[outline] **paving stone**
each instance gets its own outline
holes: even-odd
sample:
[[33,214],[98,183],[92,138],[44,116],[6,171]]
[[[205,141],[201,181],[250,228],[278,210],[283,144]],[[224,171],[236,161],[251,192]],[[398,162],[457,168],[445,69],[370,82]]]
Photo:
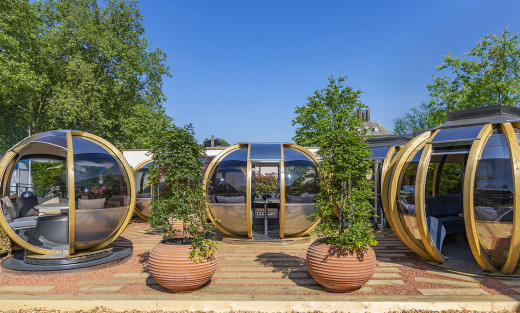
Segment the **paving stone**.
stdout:
[[483,279],[481,277],[473,276],[459,275],[461,274],[451,273],[442,272],[432,271],[424,271],[427,273],[439,276],[441,276],[456,279],[475,282],[479,282]]
[[255,266],[243,267],[228,265],[224,265],[224,266],[219,263],[219,266],[217,272],[250,272],[248,273],[255,272],[277,272],[281,271],[300,272],[307,272],[307,268],[303,266],[285,267],[278,267],[274,268],[270,266]]
[[386,267],[376,267],[375,271],[376,273],[383,272],[388,273],[390,272],[395,273],[399,273],[401,272],[399,268],[400,267],[392,267],[388,266]]
[[451,295],[488,295],[489,293],[484,290],[480,289],[457,288],[451,289],[421,289],[417,289],[421,294],[426,295],[432,296]]
[[[402,253],[386,252],[380,252],[375,254],[381,257],[407,257],[407,255]],[[376,258],[379,259],[381,258]]]
[[410,262],[392,261],[385,262],[387,261],[382,262],[378,260],[377,265],[378,266],[408,266],[412,267],[416,266],[414,263]]
[[382,280],[372,279],[368,281],[366,285],[371,285],[369,286],[378,285],[404,285],[404,281],[400,280]]
[[[253,272],[249,273],[245,272],[221,272],[217,271],[212,277],[219,278],[285,278],[283,277],[291,278],[308,278],[308,272],[293,272],[291,271],[287,273],[281,272]],[[251,281],[251,283],[255,283],[255,281]]]
[[464,282],[458,281],[454,281],[443,279],[439,279],[423,277],[414,277],[414,280],[418,282],[422,282],[434,284],[450,285],[454,286],[467,287],[473,287],[477,288],[481,285],[477,282],[470,282],[466,281]]
[[268,279],[252,278],[250,279],[218,279],[215,281],[215,285],[288,285],[299,286],[306,285],[304,286],[311,285],[319,285],[314,279]]
[[505,285],[509,287],[520,287],[520,280],[515,280],[499,279],[500,282]]
[[400,274],[396,273],[379,273],[377,272],[371,277],[376,278],[402,278],[402,276]]
[[518,293],[520,293],[520,288],[511,288],[512,290]]
[[55,288],[55,286],[21,286],[8,285],[0,287],[0,292],[44,292],[49,291]]
[[114,276],[117,277],[125,277],[129,278],[142,277],[149,277],[151,276],[150,273],[142,272],[136,272],[134,273],[118,273]]
[[149,281],[153,281],[153,278],[146,278],[142,277],[144,278],[119,278],[97,279],[86,279],[80,280],[76,283],[83,285],[133,285],[146,284],[148,280]]
[[79,289],[80,292],[117,292],[122,289],[122,286],[84,286]]

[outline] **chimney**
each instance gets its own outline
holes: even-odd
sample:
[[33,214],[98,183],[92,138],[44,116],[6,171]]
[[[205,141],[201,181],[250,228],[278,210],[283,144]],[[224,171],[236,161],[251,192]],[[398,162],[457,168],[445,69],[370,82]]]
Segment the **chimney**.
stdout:
[[215,147],[214,137],[213,133],[211,136],[211,140],[210,143],[211,141],[210,147],[213,147],[211,148]]
[[370,120],[370,110],[368,107],[366,110],[366,114],[365,118],[366,116],[366,121],[369,122]]

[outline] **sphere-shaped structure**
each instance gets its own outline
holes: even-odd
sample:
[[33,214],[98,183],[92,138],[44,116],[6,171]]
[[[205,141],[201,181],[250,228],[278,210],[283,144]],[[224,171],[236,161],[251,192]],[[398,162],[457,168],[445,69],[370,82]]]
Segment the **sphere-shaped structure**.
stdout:
[[397,236],[411,249],[425,259],[443,262],[452,255],[460,254],[467,248],[481,267],[489,272],[499,270],[507,274],[512,273],[517,266],[520,253],[520,232],[516,231],[520,225],[520,153],[518,137],[520,133],[520,109],[499,105],[480,108],[450,112],[448,122],[435,129],[426,131],[409,141],[391,160],[383,175],[382,190],[382,199],[386,217]]
[[59,130],[41,133],[28,137],[9,150],[0,161],[0,181],[2,188],[2,214],[0,214],[0,223],[11,239],[28,251],[39,254],[54,254],[71,255],[78,251],[97,250],[105,247],[120,235],[130,220],[135,202],[134,176],[127,162],[115,147],[102,138],[85,132],[66,130]]
[[[317,160],[313,153],[302,147],[292,144],[251,143],[231,146],[223,151],[213,159],[207,168],[205,176],[204,186],[210,201],[207,212],[210,219],[220,230],[229,235],[253,237],[257,235],[265,235],[273,237],[298,236],[304,235],[313,230],[319,222],[307,218],[316,211],[315,195],[319,190],[318,176],[315,167]],[[264,190],[266,185],[272,186],[268,195]]]
[[151,210],[151,201],[153,197],[153,188],[150,187],[149,183],[149,179],[148,170],[153,163],[153,158],[149,158],[144,160],[135,167],[134,172],[134,176],[136,188],[136,201],[134,210],[137,215],[143,219],[146,220],[150,218]]

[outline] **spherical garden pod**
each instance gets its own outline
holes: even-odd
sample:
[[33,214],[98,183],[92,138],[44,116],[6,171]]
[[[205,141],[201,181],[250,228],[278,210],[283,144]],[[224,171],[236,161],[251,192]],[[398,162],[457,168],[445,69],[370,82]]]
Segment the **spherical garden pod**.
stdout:
[[153,189],[149,185],[149,179],[148,170],[153,163],[153,158],[148,158],[143,161],[136,166],[134,170],[134,176],[136,188],[136,202],[134,210],[137,215],[146,221],[150,218],[151,210],[151,202],[153,195]]
[[517,266],[520,250],[520,207],[520,153],[518,137],[520,133],[520,109],[500,105],[450,112],[448,122],[435,129],[424,132],[412,139],[394,156],[386,170],[382,184],[382,200],[387,220],[398,237],[411,249],[423,258],[443,263],[449,258],[460,258],[465,251],[470,251],[479,266],[486,271],[501,271],[506,274],[512,273]]
[[58,130],[36,134],[25,139],[9,150],[0,161],[2,202],[2,214],[0,214],[0,224],[14,242],[26,249],[26,259],[33,255],[56,255],[48,259],[80,255],[84,256],[96,251],[103,251],[99,257],[112,254],[108,246],[121,234],[131,218],[135,201],[134,177],[128,164],[120,152],[112,145],[102,138],[85,132],[66,130]]
[[[302,236],[313,230],[320,221],[307,219],[316,211],[315,195],[319,190],[318,177],[315,167],[317,160],[314,154],[305,148],[292,144],[251,143],[234,145],[224,150],[211,161],[206,170],[204,186],[210,201],[207,212],[210,220],[225,234],[233,236],[246,236],[250,238],[283,238],[287,236]],[[259,184],[268,180],[276,187],[271,194],[267,195],[259,193]]]

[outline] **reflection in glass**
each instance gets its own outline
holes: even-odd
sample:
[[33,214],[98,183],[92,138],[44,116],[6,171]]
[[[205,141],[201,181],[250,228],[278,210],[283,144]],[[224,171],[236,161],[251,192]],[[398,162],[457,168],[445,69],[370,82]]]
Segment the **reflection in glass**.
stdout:
[[151,205],[152,191],[149,185],[149,179],[148,170],[155,162],[151,161],[141,167],[135,174],[136,192],[136,207],[139,212],[145,217],[149,217],[151,213]]
[[451,128],[441,129],[432,141],[433,143],[437,142],[455,140],[474,139],[478,137],[478,134],[482,128],[482,125],[475,126],[461,127],[455,128]]
[[250,159],[259,160],[277,160],[281,159],[281,144],[250,144]]
[[85,139],[73,138],[75,191],[76,205],[76,240],[75,245],[78,250],[86,249],[102,243],[120,228],[126,215],[130,200],[129,190],[126,177],[119,162],[107,151],[95,143]]
[[401,222],[406,230],[411,236],[411,237],[416,239],[416,243],[423,247],[418,227],[416,215],[415,196],[416,189],[415,182],[418,165],[423,149],[413,153],[413,159],[410,160],[404,165],[397,191],[397,206]]
[[246,180],[247,176],[246,172],[247,168],[247,148],[241,148],[226,155],[215,167],[210,175],[207,193],[210,201],[210,210],[214,218],[218,219],[221,225],[231,232],[240,235],[247,235]]
[[[10,177],[8,184],[7,196],[1,200],[4,217],[13,231],[24,241],[38,248],[54,250],[68,250],[68,223],[67,204],[66,161],[64,157],[51,154],[24,155],[20,158],[10,162],[15,164],[10,173],[5,177]],[[39,205],[49,206],[55,203],[58,207],[52,210],[39,210]],[[47,153],[58,152],[56,146],[45,144]],[[61,202],[64,210],[59,208]],[[22,154],[28,149],[22,149]],[[51,228],[41,227],[50,225]]]
[[507,258],[511,241],[513,216],[513,183],[511,163],[508,146],[505,137],[498,127],[493,132],[484,149],[476,171],[474,193],[474,203],[475,217],[477,221],[477,230],[482,247],[484,251],[497,265],[502,266]]

